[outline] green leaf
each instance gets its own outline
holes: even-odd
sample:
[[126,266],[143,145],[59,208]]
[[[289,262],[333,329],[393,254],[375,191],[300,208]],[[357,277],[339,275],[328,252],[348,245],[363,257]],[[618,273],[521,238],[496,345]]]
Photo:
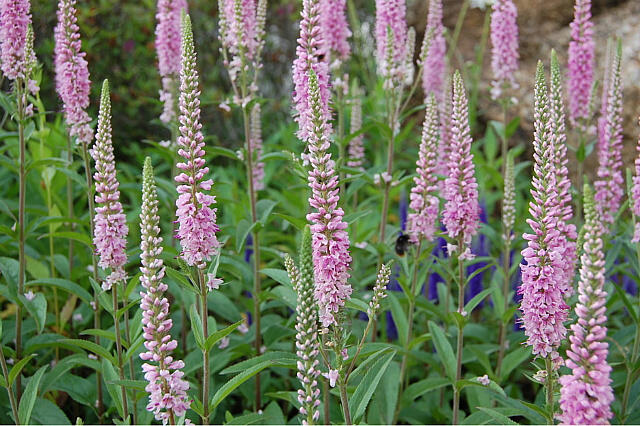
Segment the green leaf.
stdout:
[[44,398],[37,398],[32,413],[32,419],[37,421],[43,425],[49,424],[64,425],[69,425],[71,424],[65,413],[55,404],[49,400]]
[[634,306],[629,300],[626,293],[619,285],[612,281],[613,286],[614,285],[616,292],[621,299],[627,310],[636,324],[640,326],[639,322],[638,315]]
[[472,298],[464,307],[464,312],[465,310],[469,316],[471,313],[484,298],[490,294],[491,294],[492,290],[490,289],[485,289]]
[[170,267],[165,267],[165,271],[168,277],[169,277],[176,281],[180,285],[184,288],[197,295],[200,295],[199,291],[183,273],[176,270]]
[[240,160],[236,152],[230,149],[219,146],[208,146],[207,149],[207,153],[213,156],[213,157],[222,156],[236,160]]
[[345,303],[345,307],[367,313],[369,308],[368,304],[361,300],[354,298],[349,298]]
[[12,386],[15,380],[20,373],[24,367],[35,355],[36,354],[32,354],[25,358],[24,358],[14,365],[9,373],[9,377],[8,378],[9,382],[9,386]]
[[501,382],[504,382],[512,371],[525,361],[531,357],[531,351],[530,347],[521,347],[509,353],[504,357],[502,365],[500,374],[500,378]]
[[272,362],[274,366],[278,366],[292,368],[296,368],[296,362],[298,361],[298,357],[294,353],[279,351],[273,351],[235,364],[224,369],[219,374],[231,374],[240,372],[267,361]]
[[291,288],[292,286],[291,282],[288,275],[286,271],[281,269],[266,268],[259,271],[271,278],[275,281],[279,283],[283,284]]
[[212,410],[216,408],[230,393],[243,383],[264,369],[274,364],[273,361],[265,361],[246,369],[227,382],[216,392],[211,400],[210,405]]
[[407,342],[408,324],[407,319],[401,305],[396,296],[391,292],[387,292],[388,298],[390,302],[391,312],[397,328],[399,337],[403,345]]
[[377,388],[380,381],[396,353],[396,351],[393,351],[380,357],[367,372],[357,387],[349,402],[349,406],[353,417],[354,422],[357,422],[364,414],[373,394]]
[[515,422],[508,417],[501,413],[493,409],[484,407],[476,407],[480,410],[486,413],[487,414],[502,425],[517,425],[519,424]]
[[33,318],[36,324],[38,334],[41,334],[44,328],[46,322],[47,308],[47,302],[45,297],[42,293],[38,293],[33,300],[28,300],[23,295],[23,301],[26,308],[29,313]]
[[57,278],[47,278],[43,279],[33,280],[26,283],[25,284],[26,287],[37,286],[46,286],[55,287],[64,290],[73,295],[77,295],[79,297],[85,302],[89,304],[93,299],[89,292],[77,284],[71,281],[65,279]]
[[144,391],[145,388],[148,383],[147,381],[143,380],[121,380],[117,379],[119,380],[108,381],[107,383],[119,386],[123,386],[126,388],[134,389],[135,390]]
[[307,221],[304,219],[298,218],[291,216],[279,213],[273,213],[273,215],[282,219],[288,222],[298,229],[299,230],[303,230],[306,225],[307,225]]
[[106,359],[102,359],[102,370],[104,375],[104,379],[107,390],[113,401],[115,402],[116,408],[120,416],[123,417],[123,406],[122,395],[120,387],[112,383],[120,379],[119,378],[113,366],[114,363],[109,363]]
[[520,121],[520,118],[521,117],[517,116],[509,122],[506,127],[506,137],[509,138],[514,135],[519,125]]
[[81,332],[80,331],[80,335],[87,335],[98,336],[103,337],[112,341],[115,342],[115,332],[99,329],[88,329]]
[[57,232],[44,234],[39,236],[38,239],[41,239],[50,237],[68,239],[79,242],[83,244],[93,250],[92,243],[91,239],[87,235],[83,233],[74,232],[68,231],[60,231],[62,232]]
[[21,424],[30,424],[31,414],[37,398],[39,385],[43,375],[48,366],[47,364],[38,370],[30,379],[20,400],[18,411],[18,416]]
[[193,331],[194,337],[198,346],[202,350],[204,350],[205,346],[203,327],[203,325],[195,305],[191,305],[190,312],[190,318]]
[[116,365],[117,363],[114,357],[103,347],[93,342],[87,340],[77,339],[64,339],[60,341],[60,344],[70,348],[79,347],[87,350],[99,356],[108,360],[113,364]]
[[18,279],[19,275],[19,262],[14,259],[6,257],[0,257],[0,271],[5,279],[8,285],[11,287],[17,288]]
[[446,378],[436,377],[434,378],[428,378],[412,384],[404,391],[403,395],[403,399],[407,399],[410,401],[414,400],[428,392],[451,384],[451,381]]
[[210,351],[213,346],[214,345],[223,338],[232,332],[245,321],[241,320],[221,330],[215,332],[208,336],[205,343],[205,347],[207,351]]
[[248,235],[255,227],[257,223],[250,224],[248,221],[243,219],[237,224],[236,229],[236,253],[240,253],[244,245]]
[[259,222],[264,226],[267,224],[269,216],[274,208],[278,203],[278,202],[271,200],[263,199],[258,201],[256,205],[257,215],[259,218]]
[[453,350],[442,329],[438,325],[431,321],[429,321],[429,328],[439,357],[444,365],[446,373],[450,380],[453,381],[456,379],[456,359]]
[[295,292],[292,288],[285,285],[279,285],[269,291],[273,298],[281,301],[294,311],[297,305],[297,296]]

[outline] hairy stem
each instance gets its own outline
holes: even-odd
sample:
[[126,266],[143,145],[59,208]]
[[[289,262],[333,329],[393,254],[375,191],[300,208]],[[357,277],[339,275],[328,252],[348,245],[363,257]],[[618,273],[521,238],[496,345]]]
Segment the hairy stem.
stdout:
[[[14,419],[16,425],[20,425],[18,414],[18,407],[15,394],[14,395],[13,387],[6,387],[8,393],[11,407]],[[0,345],[0,362],[5,380],[8,384],[9,374],[5,357]]]
[[[456,382],[453,391],[454,395],[453,410],[453,424],[455,425],[459,424],[460,391],[458,388],[457,383],[462,377],[462,373],[461,369],[462,365],[463,341],[463,326],[461,322],[457,323],[458,328],[456,362]],[[458,240],[458,291],[458,313],[463,314],[464,306],[464,269],[463,260],[459,257],[463,252],[463,240],[461,236]]]
[[[25,274],[26,268],[25,245],[25,209],[26,187],[26,173],[25,162],[26,164],[24,125],[26,106],[23,101],[24,89],[22,79],[17,79],[16,83],[18,122],[19,152],[19,210],[18,214],[19,262],[18,293],[20,296],[24,294]],[[17,361],[22,360],[22,306],[17,303],[16,314],[16,355]],[[17,375],[16,382],[17,400],[20,401],[22,392],[21,385],[21,374]]]
[[[120,380],[124,381],[125,379],[124,367],[122,351],[121,333],[119,321],[117,314],[119,304],[117,292],[118,283],[114,283],[111,290],[112,291],[113,313],[117,354],[118,358],[119,376]],[[125,385],[121,385],[121,392],[123,407],[123,421],[128,422],[129,415],[126,389]]]
[[[209,392],[210,387],[209,352],[205,347],[203,350],[203,379],[202,392],[203,414],[202,419],[203,425],[209,425]],[[202,270],[198,269],[198,276],[200,292],[201,292],[200,296],[201,308],[200,310],[204,341],[208,338],[208,320],[207,291],[205,280]]]
[[345,380],[340,380],[339,386],[341,402],[342,407],[346,426],[352,424],[348,398],[347,393],[347,388]]
[[[509,238],[510,230],[506,230],[505,233],[506,238],[504,242],[503,261],[503,273],[504,277],[503,284],[504,312],[506,312],[509,306],[509,302],[508,297],[510,289],[510,240]],[[496,370],[496,375],[499,379],[501,373],[501,369],[506,349],[506,336],[507,326],[504,320],[500,318],[499,343],[499,349]]]
[[549,425],[554,425],[554,398],[553,391],[554,393],[553,374],[553,368],[551,359],[546,356],[545,361],[547,376],[545,380],[546,396],[546,404],[547,408],[548,416],[547,420]]

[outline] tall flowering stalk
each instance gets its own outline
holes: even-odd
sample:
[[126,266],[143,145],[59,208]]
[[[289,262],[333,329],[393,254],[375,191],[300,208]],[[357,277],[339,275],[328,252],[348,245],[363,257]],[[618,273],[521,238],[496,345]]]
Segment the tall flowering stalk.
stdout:
[[[640,243],[640,221],[638,220],[640,217],[640,136],[636,148],[638,154],[634,163],[634,175],[632,179],[632,186],[630,196],[629,195],[632,211],[636,221],[634,229],[634,234],[631,241],[635,243]],[[639,122],[640,124],[640,117]]]
[[250,150],[253,157],[252,168],[251,172],[254,192],[265,189],[264,178],[265,174],[264,170],[265,164],[260,159],[263,153],[262,127],[261,124],[261,105],[257,103],[251,108],[250,123],[250,138],[249,143],[252,145]]
[[180,56],[181,36],[180,32],[181,12],[183,10],[188,11],[187,0],[158,0],[157,5],[156,18],[157,22],[155,31],[156,39],[155,45],[158,58],[158,68],[162,81],[162,87],[160,91],[160,100],[164,103],[163,112],[160,117],[161,121],[167,124],[174,122],[177,118],[178,112],[177,103],[178,83],[180,67]]
[[574,127],[585,126],[583,122],[589,119],[589,109],[594,73],[595,43],[593,39],[593,24],[591,20],[591,0],[576,0],[574,10],[574,19],[571,25],[571,38],[568,51],[568,81],[569,115],[571,123]]
[[608,350],[606,320],[606,298],[607,294],[604,290],[605,276],[605,260],[602,227],[595,208],[593,196],[589,186],[585,185],[584,192],[585,226],[583,252],[581,259],[580,278],[578,288],[578,302],[576,306],[577,322],[571,326],[570,347],[567,351],[566,366],[572,370],[571,374],[560,376],[560,407],[562,412],[558,417],[562,424],[608,424],[613,415],[611,405],[614,399],[610,375],[612,368],[607,362]]
[[348,39],[351,35],[346,16],[346,0],[320,0],[320,22],[322,37],[326,45],[325,49],[328,54],[328,61],[332,69],[338,69],[340,64],[348,59],[350,54],[350,48]]
[[613,223],[624,193],[624,180],[622,172],[622,136],[622,94],[621,71],[621,46],[619,43],[617,52],[611,65],[611,78],[607,100],[607,112],[604,124],[602,145],[598,149],[599,157],[598,178],[595,183],[595,193],[596,209],[605,229],[610,231],[610,227]]
[[[445,181],[443,193],[445,200],[442,222],[450,239],[457,243],[456,250],[458,254],[458,313],[464,316],[464,260],[473,258],[470,249],[471,239],[477,232],[479,224],[479,209],[477,183],[474,175],[475,171],[471,149],[472,140],[470,133],[468,114],[468,103],[461,75],[457,70],[453,77],[453,94],[451,124],[451,154],[448,165],[449,172]],[[462,364],[463,324],[458,322],[457,355],[457,363],[456,380],[460,380],[462,376],[461,368]],[[454,385],[453,418],[453,424],[458,424],[459,414],[460,391]]]
[[492,48],[492,59],[491,63],[494,78],[492,84],[491,95],[493,99],[497,99],[503,96],[504,90],[513,87],[517,87],[514,74],[518,67],[519,52],[518,51],[518,33],[517,16],[518,12],[516,7],[512,0],[496,0],[493,4],[491,18],[491,29],[490,33]]
[[431,39],[429,42],[427,51],[422,54],[423,60],[422,66],[423,70],[422,79],[422,83],[425,99],[428,99],[430,93],[434,94],[438,104],[441,105],[444,98],[444,84],[446,68],[446,42],[444,36],[444,27],[442,21],[442,0],[430,0],[425,33],[425,41],[429,40],[427,35],[431,34]]
[[[348,157],[347,166],[364,170],[363,166],[365,155],[365,150],[363,142],[364,138],[364,134],[360,134],[350,140],[348,148]],[[354,89],[354,96],[351,102],[350,133],[353,134],[360,131],[362,127],[362,102],[361,97],[362,93],[360,89]]]
[[[0,4],[0,58],[2,71],[9,80],[13,80],[16,97],[16,103],[19,146],[19,189],[18,222],[19,267],[18,272],[18,294],[23,296],[26,273],[25,238],[25,222],[26,180],[27,179],[26,156],[25,123],[28,113],[27,95],[30,69],[29,62],[27,41],[28,31],[31,21],[30,4],[29,0],[2,0]],[[18,304],[16,310],[16,356],[19,361],[22,357],[22,306]],[[21,383],[21,374],[17,375],[16,382],[16,392],[18,404],[20,401],[22,392]]]
[[189,389],[189,384],[183,378],[184,361],[173,359],[172,352],[177,346],[177,341],[172,339],[170,333],[173,324],[169,314],[169,301],[165,296],[168,286],[162,282],[165,270],[161,256],[163,250],[159,224],[157,191],[150,157],[146,157],[143,172],[142,203],[140,218],[142,275],[140,279],[145,291],[140,293],[142,298],[140,304],[143,314],[142,321],[146,352],[140,353],[140,358],[146,362],[141,366],[148,384],[145,388],[149,395],[148,411],[153,412],[156,420],[176,424],[176,418],[184,415],[190,404],[186,391]]
[[303,417],[303,424],[311,425],[319,420],[320,392],[317,379],[320,374],[318,367],[319,363],[318,319],[317,308],[314,297],[314,281],[313,258],[310,229],[306,227],[303,233],[300,249],[300,271],[296,266],[293,260],[287,255],[285,259],[285,265],[290,279],[297,294],[296,321],[296,353],[299,359],[297,365],[298,370],[297,375],[302,387],[298,390],[298,401],[301,405],[300,413]]
[[[183,12],[182,23],[180,85],[179,105],[181,114],[179,118],[181,134],[178,138],[178,154],[184,159],[176,166],[182,171],[175,179],[179,195],[176,201],[176,213],[178,225],[176,236],[181,242],[181,257],[188,266],[196,267],[197,285],[200,292],[200,311],[204,340],[208,338],[208,317],[207,296],[208,292],[218,287],[220,280],[209,276],[205,282],[204,271],[211,258],[218,253],[219,245],[216,234],[219,229],[216,223],[216,209],[211,207],[216,202],[215,197],[205,193],[211,190],[213,183],[212,179],[205,179],[210,169],[205,165],[204,154],[204,140],[201,130],[202,126],[200,122],[199,77],[196,68],[196,58],[190,16]],[[205,425],[209,423],[209,387],[210,383],[209,364],[209,351],[203,348],[203,374],[202,399],[203,409],[202,420]]]
[[375,33],[377,54],[378,74],[388,81],[388,85],[396,86],[401,84],[404,79],[406,56],[407,58],[407,39],[406,6],[405,0],[376,0],[376,18]]
[[[128,233],[125,216],[119,199],[120,195],[116,172],[111,133],[111,107],[108,81],[104,80],[102,87],[98,123],[94,145],[90,152],[95,162],[96,171],[94,175],[95,185],[95,208],[93,241],[99,260],[98,265],[111,273],[102,282],[103,290],[112,292],[113,314],[120,380],[124,380],[124,366],[119,317],[117,315],[118,307],[118,284],[124,284],[126,277],[124,266],[127,260],[126,253],[126,237]],[[125,385],[121,385],[123,416],[125,422],[129,415],[126,391]]]
[[564,241],[558,228],[561,214],[558,204],[558,187],[554,164],[556,152],[547,89],[542,62],[538,62],[536,77],[534,105],[534,164],[531,193],[534,200],[529,205],[532,218],[527,220],[534,233],[522,235],[528,242],[528,247],[521,252],[527,264],[521,265],[522,275],[522,284],[518,290],[522,297],[521,306],[522,320],[527,338],[527,345],[531,346],[534,355],[545,358],[546,368],[547,406],[552,420],[553,402],[553,373],[561,361],[557,349],[566,335],[564,323],[567,319],[568,307],[564,301],[566,288],[565,276]]

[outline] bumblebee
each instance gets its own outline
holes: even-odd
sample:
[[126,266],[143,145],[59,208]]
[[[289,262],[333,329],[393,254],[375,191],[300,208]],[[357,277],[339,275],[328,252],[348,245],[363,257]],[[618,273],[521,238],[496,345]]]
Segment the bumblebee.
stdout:
[[412,243],[411,243],[409,235],[400,232],[400,234],[396,240],[395,247],[395,251],[398,256],[403,257],[409,249],[409,248]]

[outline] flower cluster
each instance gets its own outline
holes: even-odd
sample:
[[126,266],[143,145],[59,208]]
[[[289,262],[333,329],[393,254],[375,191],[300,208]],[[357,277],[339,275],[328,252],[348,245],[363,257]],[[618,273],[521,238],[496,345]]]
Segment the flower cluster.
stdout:
[[411,188],[410,203],[410,208],[414,211],[408,215],[407,229],[412,241],[416,243],[423,238],[427,243],[433,239],[439,212],[439,200],[436,194],[438,190],[436,173],[437,161],[437,150],[440,132],[440,124],[438,118],[438,111],[435,94],[431,93],[428,99],[422,133],[422,138],[419,150],[419,157],[416,163],[416,169],[417,175],[414,179],[415,186]]
[[296,51],[296,58],[293,64],[293,79],[294,85],[293,100],[296,110],[295,119],[299,127],[297,137],[306,142],[313,131],[311,100],[309,82],[309,75],[311,70],[316,75],[321,99],[320,105],[322,118],[325,123],[324,130],[327,137],[331,132],[330,120],[331,114],[329,107],[330,92],[329,87],[329,74],[328,65],[325,57],[327,53],[320,22],[320,9],[319,0],[303,0],[303,8],[301,13],[300,34]]
[[562,80],[556,53],[552,49],[551,56],[551,74],[550,81],[549,114],[550,135],[553,139],[554,154],[552,162],[557,186],[557,199],[558,217],[557,228],[560,233],[558,240],[564,247],[562,258],[564,259],[562,285],[567,297],[573,293],[573,280],[577,258],[575,241],[577,237],[576,226],[569,223],[573,216],[571,189],[571,183],[567,166],[568,162],[566,136],[565,118],[562,88]]
[[158,67],[159,73],[162,79],[162,88],[160,91],[160,98],[164,105],[163,114],[159,117],[163,122],[168,123],[175,119],[177,115],[176,108],[176,102],[177,82],[180,69],[180,62],[181,36],[180,32],[181,14],[183,10],[186,12],[188,7],[186,0],[158,0],[156,17],[157,23],[155,31],[156,39],[155,45],[158,57]]
[[589,109],[594,73],[595,44],[593,38],[593,24],[591,20],[591,0],[576,0],[574,14],[574,20],[571,24],[571,39],[568,51],[568,84],[569,106],[569,116],[573,126],[577,126],[581,120],[586,120],[589,116]]
[[329,55],[329,62],[333,68],[337,67],[340,63],[348,59],[350,52],[350,48],[348,39],[351,35],[346,17],[346,0],[320,0],[320,21],[322,37],[326,45],[326,51]]
[[55,56],[54,61],[56,76],[56,90],[63,103],[66,122],[71,136],[76,137],[78,142],[89,145],[93,137],[93,131],[89,124],[91,119],[86,111],[89,105],[90,84],[88,65],[85,58],[86,53],[81,51],[81,43],[75,8],[76,0],[59,0],[57,14],[58,22],[55,28]]
[[442,222],[446,227],[449,238],[456,240],[461,239],[464,247],[459,247],[461,257],[471,257],[468,249],[472,238],[477,232],[479,221],[479,212],[477,182],[474,175],[475,171],[471,149],[472,137],[471,139],[468,117],[468,105],[462,78],[458,70],[453,76],[453,94],[451,124],[450,156],[448,160],[448,174],[445,181],[443,194],[445,201]]
[[504,241],[510,241],[514,238],[511,234],[515,224],[516,212],[515,174],[514,173],[514,160],[512,155],[508,155],[506,161],[504,183],[504,191],[502,209],[502,214],[503,228],[505,232],[502,237]]
[[250,121],[250,136],[249,140],[251,145],[251,150],[253,158],[252,169],[253,189],[256,191],[264,189],[264,170],[265,164],[261,159],[263,151],[263,146],[261,122],[261,108],[259,103],[256,103],[251,110]]
[[443,100],[443,89],[446,67],[446,42],[444,36],[444,27],[442,21],[442,0],[430,0],[425,35],[425,51],[421,53],[423,70],[422,81],[422,86],[426,100],[430,93],[434,93],[438,104],[442,104]]
[[337,323],[334,315],[351,295],[352,289],[348,282],[351,259],[349,251],[349,237],[346,229],[348,224],[343,220],[344,210],[338,206],[339,196],[339,184],[335,164],[328,151],[330,142],[326,135],[326,124],[323,113],[324,108],[317,76],[311,70],[308,78],[312,124],[314,129],[308,140],[309,159],[311,166],[308,173],[308,182],[312,192],[308,202],[315,211],[306,215],[311,224],[311,229],[313,240],[313,254],[316,285],[315,295],[318,302],[319,317],[325,327]]
[[2,71],[8,79],[13,80],[20,78],[26,78],[28,70],[25,55],[25,50],[27,38],[27,31],[31,22],[30,5],[30,0],[2,0],[0,3],[0,61]]
[[[150,383],[144,389],[150,394],[147,410],[154,413],[156,419],[166,424],[171,417],[181,417],[191,405],[186,392],[189,388],[188,382],[183,379],[184,374],[181,370],[184,366],[184,361],[173,359],[172,352],[177,346],[176,340],[171,339],[170,331],[173,324],[169,314],[169,301],[164,295],[168,288],[162,281],[165,273],[163,262],[160,256],[163,250],[159,224],[157,191],[150,158],[147,157],[144,164],[143,173],[142,204],[140,217],[141,247],[141,273],[140,282],[146,291],[140,293],[141,298],[140,306],[143,312],[142,320],[144,344],[147,351],[140,354],[140,358],[146,362],[142,365],[145,379]],[[175,424],[175,419],[170,423]]]
[[565,260],[563,256],[564,246],[558,227],[559,216],[557,185],[554,164],[555,151],[545,76],[542,62],[538,62],[535,87],[534,108],[534,164],[531,193],[534,200],[530,203],[531,219],[527,219],[527,223],[531,226],[533,233],[522,234],[528,245],[522,252],[526,264],[521,265],[522,275],[522,283],[518,290],[522,297],[521,306],[522,318],[528,345],[532,346],[533,355],[544,357],[550,356],[554,361],[560,357],[556,350],[567,333],[563,323],[567,319],[568,307],[565,302],[564,266]]
[[636,148],[638,155],[635,160],[634,164],[635,168],[635,174],[632,179],[632,185],[630,197],[632,205],[631,207],[636,221],[634,233],[632,240],[632,242],[636,243],[640,242],[640,137]]
[[515,81],[514,74],[518,67],[518,61],[519,57],[518,48],[518,38],[517,9],[512,0],[496,0],[492,6],[491,23],[492,62],[491,62],[494,79],[492,85],[491,95],[493,99],[499,98],[502,94],[503,89],[507,87],[516,87],[517,85]]
[[[364,170],[362,166],[365,158],[365,149],[363,144],[364,136],[362,133],[350,140],[348,148],[348,157],[347,166]],[[362,124],[362,110],[361,91],[357,89],[354,94],[355,95],[351,102],[350,133],[353,134],[361,130]]]
[[295,265],[294,261],[287,255],[285,259],[285,265],[290,279],[297,294],[296,321],[296,353],[299,359],[297,363],[298,372],[297,376],[301,383],[301,387],[298,391],[298,400],[301,405],[300,412],[303,417],[303,424],[312,424],[319,419],[320,391],[317,380],[320,373],[318,368],[319,362],[318,358],[319,348],[317,322],[318,318],[317,307],[314,300],[313,257],[311,242],[311,234],[307,226],[303,233],[300,251],[300,271]]
[[406,64],[408,53],[408,44],[406,14],[406,4],[405,0],[376,0],[376,20],[375,33],[377,53],[378,74],[395,85],[404,82],[406,70]]
[[203,180],[209,171],[205,165],[203,136],[201,132],[199,91],[198,86],[198,74],[196,70],[196,57],[189,15],[184,15],[182,26],[182,46],[181,50],[182,60],[180,74],[180,135],[178,139],[178,153],[185,160],[176,165],[182,172],[174,178],[178,185],[178,198],[176,202],[176,212],[178,227],[176,236],[180,241],[182,250],[181,255],[188,265],[204,268],[206,264],[217,251],[219,244],[215,234],[219,229],[216,223],[216,209],[210,207],[215,201],[215,197],[202,192],[211,190],[213,183],[211,179]]
[[607,100],[607,113],[605,119],[601,144],[598,149],[599,158],[598,177],[595,183],[595,198],[597,211],[605,229],[613,224],[615,215],[619,209],[624,192],[624,180],[622,172],[622,135],[622,96],[621,73],[621,50],[620,45],[611,65],[611,78]]
[[128,231],[126,220],[120,201],[119,183],[116,177],[116,172],[111,133],[111,109],[108,80],[104,80],[102,88],[97,130],[94,145],[90,152],[95,162],[96,171],[94,175],[96,193],[95,198],[96,204],[94,222],[94,237],[93,241],[99,258],[99,266],[105,269],[111,267],[111,273],[104,281],[102,286],[105,291],[111,289],[112,285],[127,278],[123,267],[127,260],[126,253],[126,238]]
[[567,351],[566,366],[572,370],[571,374],[560,376],[560,407],[563,413],[558,417],[563,424],[608,424],[613,415],[611,405],[614,399],[610,375],[611,367],[607,362],[608,350],[606,320],[606,298],[607,294],[604,290],[605,276],[605,258],[603,249],[602,230],[595,208],[590,186],[585,185],[585,219],[584,250],[581,258],[580,279],[578,287],[578,301],[576,305],[577,322],[571,326],[570,347]]

